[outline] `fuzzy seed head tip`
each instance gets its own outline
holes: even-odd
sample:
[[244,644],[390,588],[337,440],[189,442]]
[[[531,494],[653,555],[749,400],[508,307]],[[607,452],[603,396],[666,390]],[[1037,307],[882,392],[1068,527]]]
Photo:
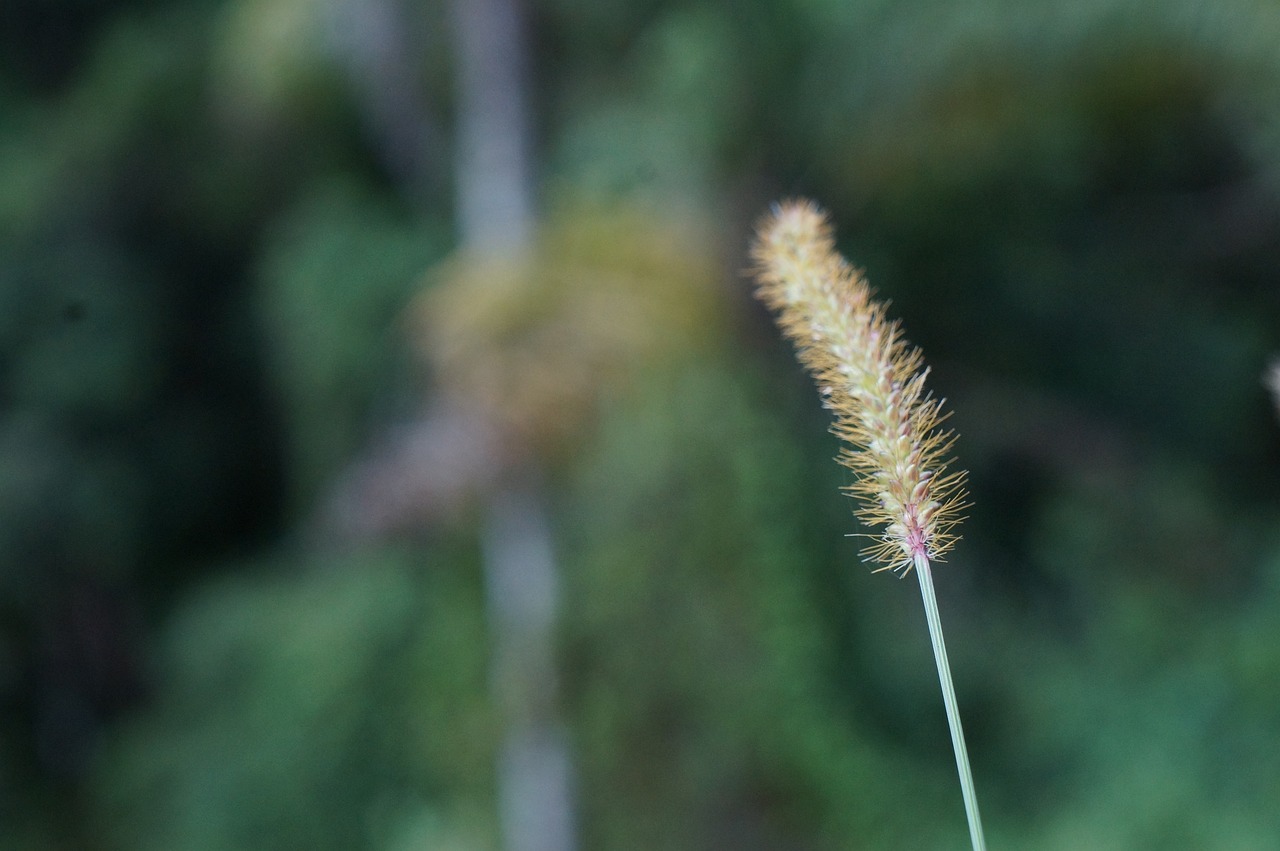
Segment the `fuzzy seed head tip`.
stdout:
[[918,559],[940,560],[958,540],[955,529],[966,506],[965,472],[948,470],[954,434],[942,427],[947,414],[925,388],[927,372],[921,351],[907,344],[897,323],[886,318],[886,305],[875,300],[863,276],[836,251],[833,232],[826,214],[810,200],[790,200],[774,206],[759,225],[752,253],[758,297],[775,313],[780,330],[796,347],[798,358],[817,383],[824,405],[836,416],[832,429],[843,443],[839,461],[853,472],[853,482],[845,490],[858,501],[857,515],[870,530],[863,558],[906,575]]

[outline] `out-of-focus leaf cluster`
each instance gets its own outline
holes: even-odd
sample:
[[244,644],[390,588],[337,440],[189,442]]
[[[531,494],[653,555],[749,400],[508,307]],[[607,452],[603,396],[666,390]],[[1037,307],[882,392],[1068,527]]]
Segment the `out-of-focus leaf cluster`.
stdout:
[[550,220],[528,251],[491,255],[465,250],[430,272],[426,292],[412,310],[412,335],[441,394],[500,426],[522,453],[558,454],[584,430],[601,396],[618,396],[647,373],[686,364],[726,346],[719,235],[706,224],[675,213],[663,218],[658,209],[609,209],[593,204],[565,210]]

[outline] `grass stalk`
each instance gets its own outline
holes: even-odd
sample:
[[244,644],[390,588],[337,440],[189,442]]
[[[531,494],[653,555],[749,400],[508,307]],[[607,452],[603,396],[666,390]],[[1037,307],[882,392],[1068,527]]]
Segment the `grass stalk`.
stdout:
[[888,318],[886,305],[876,300],[863,275],[835,250],[832,228],[825,214],[809,201],[791,201],[777,206],[761,224],[753,250],[759,298],[776,313],[781,332],[794,343],[799,359],[815,379],[824,405],[835,414],[834,433],[844,442],[839,461],[854,473],[854,481],[845,489],[860,502],[857,515],[871,532],[859,533],[871,541],[863,551],[864,559],[903,576],[914,569],[918,576],[946,710],[974,851],[985,851],[985,842],[931,576],[931,563],[939,561],[958,539],[954,531],[965,507],[964,471],[948,471],[954,435],[942,426],[948,415],[924,387],[928,373],[921,351],[906,344],[899,323]]
[[985,839],[961,720],[951,674],[940,617],[936,600],[929,561],[924,554],[916,554],[914,561],[914,568],[919,581],[930,637],[942,692],[969,828],[973,851],[986,851]]

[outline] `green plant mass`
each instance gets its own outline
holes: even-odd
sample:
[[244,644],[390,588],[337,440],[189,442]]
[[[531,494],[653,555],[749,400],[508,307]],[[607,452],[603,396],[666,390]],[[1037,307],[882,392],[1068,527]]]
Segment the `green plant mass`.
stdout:
[[[8,0],[0,5],[0,847],[17,851],[336,849],[472,851],[959,849],[971,845],[959,818],[981,795],[983,840],[996,849],[1271,849],[1280,833],[1280,620],[1280,432],[1273,365],[1280,354],[1280,9],[1254,0],[1087,0],[1066,4],[981,0],[595,0]],[[852,302],[788,322],[802,352],[848,337],[872,355],[836,383],[847,353],[817,363],[819,397],[748,284],[757,216],[785,197],[817,197],[839,228],[803,250],[833,265]],[[930,632],[933,598],[946,617],[948,673],[936,676]],[[948,722],[962,717],[970,782],[958,787]]]

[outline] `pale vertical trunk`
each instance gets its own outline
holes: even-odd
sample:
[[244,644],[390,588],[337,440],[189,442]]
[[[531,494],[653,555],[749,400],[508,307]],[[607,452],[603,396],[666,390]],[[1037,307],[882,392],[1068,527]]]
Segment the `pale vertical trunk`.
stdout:
[[506,726],[497,765],[498,801],[504,848],[508,851],[570,851],[574,846],[572,766],[565,734],[556,716],[556,672],[554,636],[559,590],[551,536],[542,499],[531,484],[510,486],[493,498],[485,531],[483,552],[489,620],[493,637],[491,681]]
[[[492,499],[485,536],[484,565],[493,648],[492,682],[505,725],[496,771],[502,839],[505,851],[572,851],[575,846],[572,768],[565,732],[556,715],[554,632],[559,581],[544,501],[529,481],[510,485]],[[461,241],[466,248],[489,252],[523,252],[531,239],[533,208],[526,90],[527,80],[526,42],[519,0],[453,0],[458,87],[457,137],[455,146],[457,214]]]
[[455,146],[457,215],[462,239],[469,247],[486,250],[522,250],[527,244],[531,230],[533,207],[531,184],[526,86],[527,62],[523,15],[519,0],[453,0],[458,87],[457,137]]

